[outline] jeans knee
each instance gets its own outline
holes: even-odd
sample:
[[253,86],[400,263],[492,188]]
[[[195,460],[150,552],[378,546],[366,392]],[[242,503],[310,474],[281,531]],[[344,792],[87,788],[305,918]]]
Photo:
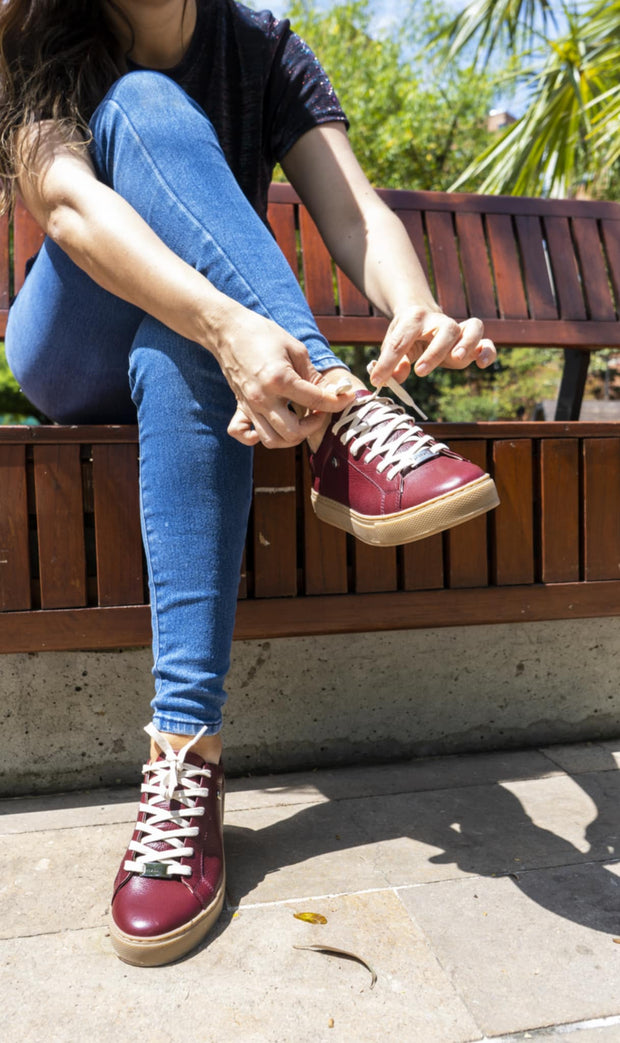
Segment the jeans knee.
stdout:
[[93,114],[90,123],[93,140],[92,154],[99,176],[106,181],[119,147],[134,147],[137,139],[145,145],[157,149],[195,138],[198,119],[202,135],[210,135],[218,148],[217,135],[208,117],[196,102],[177,84],[163,73],[147,70],[137,70],[126,74],[114,83]]

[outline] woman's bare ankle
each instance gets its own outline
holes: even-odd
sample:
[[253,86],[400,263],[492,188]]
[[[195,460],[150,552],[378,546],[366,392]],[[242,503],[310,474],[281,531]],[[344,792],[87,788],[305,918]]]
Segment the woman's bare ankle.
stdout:
[[[192,746],[192,751],[209,763],[216,764],[220,762],[222,754],[222,741],[220,733],[212,735],[204,735]],[[188,735],[162,732],[174,750],[178,751],[192,739],[192,735]],[[161,751],[155,740],[151,738],[150,759],[155,760]]]

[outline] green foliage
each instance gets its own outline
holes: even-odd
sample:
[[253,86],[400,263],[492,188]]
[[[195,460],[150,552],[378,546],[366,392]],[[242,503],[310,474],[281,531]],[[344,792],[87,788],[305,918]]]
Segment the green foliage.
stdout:
[[451,187],[476,186],[478,191],[569,196],[580,190],[597,197],[617,198],[620,181],[620,0],[595,0],[577,5],[558,0],[553,6],[562,16],[560,31],[548,0],[474,0],[444,31],[447,58],[454,57],[477,40],[479,52],[485,47],[487,55],[508,47],[514,62],[507,82],[529,91],[529,105],[522,117],[466,167]]
[[428,50],[429,37],[446,21],[440,4],[432,5],[425,0],[411,0],[402,8],[402,27],[396,36],[384,31],[380,36],[372,31],[372,6],[365,0],[347,0],[325,10],[301,0],[293,0],[287,14],[293,26],[318,55],[332,81],[351,124],[350,137],[354,149],[369,179],[378,186],[444,190],[490,140],[486,125],[487,113],[493,97],[494,81],[487,72],[474,69],[469,62],[454,62],[442,69],[433,51]]
[[6,424],[37,423],[46,420],[43,416],[27,399],[20,390],[19,386],[11,373],[7,364],[4,349],[4,344],[0,342],[0,424]]

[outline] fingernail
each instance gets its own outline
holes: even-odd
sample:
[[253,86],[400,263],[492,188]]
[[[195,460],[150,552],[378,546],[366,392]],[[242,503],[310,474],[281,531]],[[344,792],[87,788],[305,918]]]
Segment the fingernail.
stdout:
[[417,375],[425,375],[429,370],[429,365],[425,362],[420,362],[415,365],[414,369]]
[[453,357],[460,359],[465,357],[466,353],[465,349],[462,347],[457,347],[452,351]]

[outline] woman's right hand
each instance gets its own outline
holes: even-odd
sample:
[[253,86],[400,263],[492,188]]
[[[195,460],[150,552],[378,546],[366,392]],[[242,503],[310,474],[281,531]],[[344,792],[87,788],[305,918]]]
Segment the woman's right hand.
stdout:
[[337,393],[316,385],[322,376],[312,365],[305,345],[289,334],[274,322],[231,301],[217,331],[216,346],[210,345],[237,400],[238,406],[227,432],[243,444],[250,445],[261,443],[268,448],[281,448],[298,444],[320,429],[325,414],[340,411],[354,399],[354,392]]

